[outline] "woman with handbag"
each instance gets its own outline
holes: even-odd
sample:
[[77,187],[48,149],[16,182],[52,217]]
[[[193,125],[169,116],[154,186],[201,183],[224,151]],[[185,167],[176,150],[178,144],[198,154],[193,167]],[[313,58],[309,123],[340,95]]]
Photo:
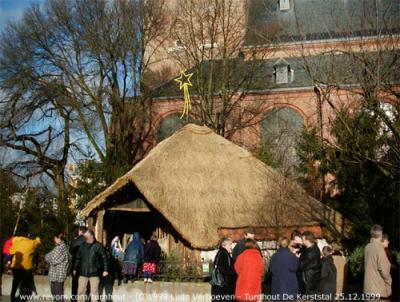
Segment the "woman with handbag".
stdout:
[[234,267],[234,262],[231,255],[232,251],[232,240],[228,238],[224,238],[221,242],[219,249],[216,256],[214,260],[214,264],[211,281],[211,291],[212,301],[235,301],[234,297],[236,280],[236,275]]

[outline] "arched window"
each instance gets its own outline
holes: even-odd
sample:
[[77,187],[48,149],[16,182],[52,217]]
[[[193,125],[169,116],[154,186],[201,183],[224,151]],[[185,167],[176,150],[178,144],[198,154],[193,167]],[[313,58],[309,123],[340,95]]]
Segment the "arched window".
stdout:
[[159,142],[163,140],[168,137],[181,128],[186,124],[185,120],[181,119],[179,114],[171,114],[162,120],[157,131],[157,142]]
[[303,119],[301,115],[293,109],[284,107],[282,108],[276,108],[271,110],[266,113],[263,120],[260,125],[260,156],[266,163],[276,168],[286,176],[295,176],[295,167],[298,162],[298,157],[296,151],[296,142],[303,129],[304,125]]

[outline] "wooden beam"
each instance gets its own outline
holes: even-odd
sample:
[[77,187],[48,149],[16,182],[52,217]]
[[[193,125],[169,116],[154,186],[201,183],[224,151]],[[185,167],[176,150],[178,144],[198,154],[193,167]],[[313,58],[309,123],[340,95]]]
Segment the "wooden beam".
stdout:
[[94,226],[94,217],[90,216],[92,217],[88,217],[87,220],[87,226],[89,229],[93,230]]
[[107,209],[107,211],[119,211],[136,212],[151,212],[151,210],[146,208],[128,208],[115,207]]
[[97,241],[101,242],[100,243],[104,244],[103,239],[103,224],[104,220],[105,210],[100,210],[97,214],[97,219],[95,229],[95,234]]

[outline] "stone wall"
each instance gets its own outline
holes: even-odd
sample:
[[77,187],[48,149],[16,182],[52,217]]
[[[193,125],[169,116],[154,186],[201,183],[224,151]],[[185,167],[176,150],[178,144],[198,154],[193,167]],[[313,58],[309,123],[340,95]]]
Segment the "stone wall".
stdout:
[[[207,302],[211,301],[210,291],[211,291],[209,284],[205,282],[201,283],[175,282],[155,282],[151,284],[145,283],[142,281],[137,281],[133,283],[123,284],[119,286],[115,283],[113,295],[113,302],[124,301],[132,302],[145,301],[161,301],[165,302],[174,301],[189,302],[196,301]],[[38,296],[43,297],[50,297],[50,288],[47,276],[34,276]],[[12,280],[12,275],[3,275],[2,286],[3,295],[10,295]],[[67,278],[65,285],[65,295],[69,296],[71,292],[71,278]]]

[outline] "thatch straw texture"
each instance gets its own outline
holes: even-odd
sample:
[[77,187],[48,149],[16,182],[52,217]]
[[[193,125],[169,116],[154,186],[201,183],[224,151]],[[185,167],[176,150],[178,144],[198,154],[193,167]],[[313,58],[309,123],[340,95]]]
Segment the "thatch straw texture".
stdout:
[[278,227],[324,225],[332,230],[340,231],[342,220],[340,215],[311,197],[300,187],[254,157],[247,151],[213,132],[208,127],[189,124],[154,147],[148,155],[132,169],[90,202],[82,212],[83,216],[88,216],[97,208],[102,207],[103,203],[117,191],[123,188],[127,183],[132,182],[144,196],[150,204],[164,216],[184,239],[190,243],[193,248],[206,249],[215,246],[219,240],[217,230],[221,228],[236,228],[250,226]]

